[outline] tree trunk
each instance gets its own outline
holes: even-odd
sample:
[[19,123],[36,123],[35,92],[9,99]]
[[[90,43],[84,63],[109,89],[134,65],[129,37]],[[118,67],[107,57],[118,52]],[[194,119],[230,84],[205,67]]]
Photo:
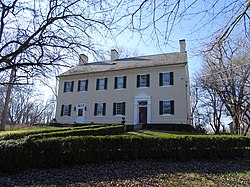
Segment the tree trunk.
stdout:
[[239,119],[238,121],[238,116],[233,116],[233,127],[234,125],[236,135],[241,135],[240,124]]
[[7,87],[7,90],[5,100],[4,106],[2,114],[0,129],[0,131],[4,131],[5,130],[5,126],[7,122],[8,116],[8,110],[10,99],[11,94],[13,86],[13,84],[15,76],[15,70],[13,69],[12,68],[11,73],[9,83]]

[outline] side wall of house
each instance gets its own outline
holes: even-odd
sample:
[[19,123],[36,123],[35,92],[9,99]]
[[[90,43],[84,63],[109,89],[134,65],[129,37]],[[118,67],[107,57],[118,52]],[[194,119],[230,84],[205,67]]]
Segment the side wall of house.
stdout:
[[[125,116],[127,124],[133,124],[137,123],[138,115],[136,103],[136,99],[148,98],[148,123],[182,123],[186,124],[189,123],[189,117],[190,113],[189,108],[189,90],[187,86],[189,82],[187,73],[187,64],[182,64],[176,65],[156,67],[145,68],[125,70],[97,73],[60,77],[59,89],[56,114],[56,120],[60,123],[74,123],[78,112],[74,110],[77,104],[84,103],[86,107],[84,119],[84,123],[120,123],[122,119],[122,116],[113,116],[113,102],[126,102]],[[159,102],[162,100],[174,100],[174,115],[160,115],[159,110]],[[159,74],[163,72],[174,72],[174,86],[159,87]],[[150,74],[150,86],[147,88],[137,88],[137,76],[142,74]],[[114,89],[114,80],[116,76],[127,76],[127,88],[118,90]],[[100,103],[106,103],[106,109],[105,116],[94,116],[94,111],[95,103]],[[96,90],[96,82],[97,78],[108,78],[107,90]],[[78,80],[82,79],[88,79],[88,91],[78,92],[77,89]],[[67,105],[72,104],[71,116],[61,116],[61,111],[62,105]],[[74,87],[73,92],[68,92],[64,93],[64,81],[74,81]]]

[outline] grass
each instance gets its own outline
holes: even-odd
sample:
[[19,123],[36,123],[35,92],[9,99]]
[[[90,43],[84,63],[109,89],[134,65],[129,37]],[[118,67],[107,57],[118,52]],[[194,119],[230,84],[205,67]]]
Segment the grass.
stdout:
[[7,131],[0,131],[0,137],[3,136],[11,134],[16,134],[29,133],[41,131],[41,132],[43,131],[52,130],[50,131],[61,129],[65,129],[65,127],[62,128],[58,127],[51,127],[47,126],[41,127],[32,127],[31,125],[31,127],[23,129],[19,129]]
[[[188,167],[181,169],[177,169],[177,171],[171,172],[164,172],[160,171],[152,176],[150,180],[156,179],[156,182],[152,181],[151,185],[154,186],[250,186],[250,167],[246,168],[248,166],[233,166],[233,161],[232,163],[221,167],[217,168],[216,164],[211,166],[211,163],[204,166],[205,167],[210,167],[213,169],[208,171],[202,167]],[[207,135],[195,135],[186,133],[182,133],[158,131],[144,130],[145,131],[131,132],[122,135],[123,136],[138,137],[170,137],[193,136],[209,136]],[[52,131],[72,129],[77,129],[82,127],[36,127],[31,128],[0,132],[0,138],[7,135],[12,134],[26,134],[40,132]],[[128,182],[128,185],[133,179],[128,179],[122,183]],[[146,183],[141,183],[137,185],[146,185]],[[228,170],[229,166],[233,169]],[[246,164],[250,163],[249,159]],[[203,168],[201,172],[199,168]],[[115,136],[121,136],[121,135],[112,135]],[[218,162],[217,165],[222,164]],[[214,135],[208,135],[211,136],[216,136]]]

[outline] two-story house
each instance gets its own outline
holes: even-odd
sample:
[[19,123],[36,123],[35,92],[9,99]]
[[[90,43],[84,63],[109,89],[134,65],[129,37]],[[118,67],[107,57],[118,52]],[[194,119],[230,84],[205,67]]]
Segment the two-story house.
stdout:
[[179,40],[180,52],[135,57],[119,59],[119,55],[116,50],[111,50],[111,60],[105,61],[88,63],[88,57],[85,55],[80,55],[79,64],[59,76],[59,85],[56,115],[57,122],[73,124],[74,123],[101,123],[114,124],[121,123],[122,117],[126,118],[126,124],[182,124],[190,124],[190,99],[187,54],[185,50],[185,40]]

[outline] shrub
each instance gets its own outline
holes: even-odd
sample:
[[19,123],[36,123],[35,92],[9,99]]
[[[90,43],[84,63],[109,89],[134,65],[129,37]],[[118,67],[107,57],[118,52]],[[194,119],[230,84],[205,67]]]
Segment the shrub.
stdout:
[[124,128],[125,126],[125,131],[128,132],[133,132],[134,130],[134,125],[125,125]]
[[90,135],[95,136],[100,135],[104,136],[105,135],[113,135],[120,134],[124,133],[124,127],[121,125],[116,125],[112,126],[109,126],[93,128],[77,128],[71,129],[64,131],[54,132],[42,133],[31,135],[30,134],[29,138],[41,139],[45,138],[58,137],[79,136],[83,136]]
[[84,126],[72,128],[66,128],[50,129],[46,129],[32,130],[23,132],[19,132],[7,134],[1,136],[0,139],[1,140],[6,140],[15,139],[15,140],[23,138],[28,136],[37,135],[42,137],[43,134],[46,135],[44,134],[53,133],[51,134],[56,133],[54,134],[58,133],[72,130],[72,129],[80,131],[81,129],[83,130],[97,128],[101,127],[105,127],[105,125],[100,124],[98,125],[94,125]]
[[143,124],[143,129],[156,130],[172,131],[189,132],[195,132],[195,130],[191,125],[187,124]]
[[0,143],[0,171],[9,171],[19,169],[34,168],[55,167],[67,164],[68,165],[82,164],[91,162],[114,161],[124,160],[145,159],[192,159],[215,158],[226,158],[240,156],[250,155],[250,138],[245,137],[225,136],[200,136],[196,135],[190,136],[185,135],[179,136],[169,136],[168,138],[158,137],[144,137],[128,135],[117,135],[113,136],[72,136],[65,138],[30,139],[13,141],[14,140],[2,141]]

